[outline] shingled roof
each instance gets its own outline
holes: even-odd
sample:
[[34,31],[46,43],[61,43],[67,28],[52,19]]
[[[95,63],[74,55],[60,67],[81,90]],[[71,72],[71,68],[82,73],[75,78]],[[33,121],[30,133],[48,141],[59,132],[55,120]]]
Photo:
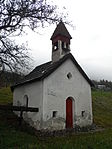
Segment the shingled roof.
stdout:
[[26,76],[25,77],[25,78],[13,86],[11,87],[12,91],[13,91],[15,87],[20,86],[24,84],[25,84],[37,81],[42,80],[48,76],[53,72],[64,62],[68,59],[71,59],[72,60],[74,64],[77,68],[79,71],[91,86],[95,86],[93,84],[86,74],[80,66],[72,55],[71,53],[70,53],[66,55],[58,61],[54,63],[51,62],[53,61],[48,62],[36,67],[35,69]]
[[70,39],[72,39],[71,35],[69,33],[63,22],[61,21],[57,26],[52,36],[51,35],[51,40],[58,35],[62,35]]

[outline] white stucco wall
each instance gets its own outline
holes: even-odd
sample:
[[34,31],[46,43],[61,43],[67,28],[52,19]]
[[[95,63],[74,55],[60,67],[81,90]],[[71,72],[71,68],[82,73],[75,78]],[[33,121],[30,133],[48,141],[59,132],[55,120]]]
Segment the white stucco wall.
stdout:
[[27,95],[28,97],[28,106],[30,107],[34,107],[39,108],[39,112],[24,112],[24,117],[30,124],[36,128],[39,128],[40,130],[41,125],[43,109],[43,102],[42,104],[43,100],[42,99],[43,95],[42,90],[43,92],[43,83],[42,81],[38,81],[38,82],[31,83],[23,85],[19,87],[17,87],[14,89],[13,96],[13,105],[18,105],[18,100],[19,102],[19,104],[24,105],[24,96]]
[[[39,108],[39,112],[34,112],[32,113],[28,112],[24,113],[24,117],[31,125],[37,129],[51,129],[49,130],[56,129],[64,129],[66,125],[66,99],[71,96],[74,100],[73,101],[73,122],[74,126],[77,125],[82,126],[91,125],[92,123],[92,106],[91,93],[91,89],[89,84],[87,81],[78,70],[70,59],[68,59],[58,68],[55,71],[42,81],[39,81],[23,85],[14,89],[13,96],[13,105],[17,105],[19,100],[19,102],[22,106],[24,103],[24,96],[27,95],[29,100],[28,106],[34,107],[38,107]],[[53,112],[53,111],[57,111],[57,115],[56,118],[52,118]],[[69,71],[72,75],[71,79],[66,78]],[[85,111],[84,116],[82,116],[82,111]]]
[[[44,78],[43,87],[43,117],[44,123],[45,121],[44,127],[46,126],[50,127],[51,123],[55,126],[54,121],[56,122],[56,119],[53,120],[52,117],[52,113],[53,111],[57,111],[57,122],[56,127],[61,128],[59,129],[65,128],[66,118],[66,100],[68,97],[72,97],[74,100],[74,108],[73,106],[74,112],[74,125],[77,125],[84,126],[92,124],[92,107],[91,94],[91,90],[90,86],[86,80],[74,65],[72,61],[70,59],[66,61],[59,67],[59,68],[45,79]],[[67,74],[70,72],[72,74],[72,78],[70,79],[67,78]],[[82,116],[82,111],[85,111],[83,118]],[[62,123],[59,123],[59,119],[63,120],[62,121]]]

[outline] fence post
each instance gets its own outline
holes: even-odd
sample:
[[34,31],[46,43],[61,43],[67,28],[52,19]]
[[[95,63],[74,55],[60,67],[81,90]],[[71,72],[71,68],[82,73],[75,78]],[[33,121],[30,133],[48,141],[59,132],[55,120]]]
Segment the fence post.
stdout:
[[23,110],[21,108],[20,112],[19,125],[20,127],[22,125],[23,115]]

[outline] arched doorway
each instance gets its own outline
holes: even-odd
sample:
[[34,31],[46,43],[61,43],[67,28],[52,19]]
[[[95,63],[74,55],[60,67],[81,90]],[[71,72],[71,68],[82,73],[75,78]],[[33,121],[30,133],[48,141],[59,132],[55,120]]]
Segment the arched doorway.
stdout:
[[66,101],[66,128],[73,128],[73,99],[70,97],[68,97]]
[[28,107],[28,96],[26,94],[23,99],[23,106]]

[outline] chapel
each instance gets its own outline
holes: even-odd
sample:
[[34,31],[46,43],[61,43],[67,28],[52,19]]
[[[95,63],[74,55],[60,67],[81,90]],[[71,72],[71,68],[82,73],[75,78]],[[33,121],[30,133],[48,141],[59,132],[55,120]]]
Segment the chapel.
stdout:
[[[67,128],[73,128],[77,126],[81,127],[91,125],[93,121],[92,108],[91,88],[93,84],[87,75],[78,63],[74,57],[71,53],[70,43],[72,38],[65,25],[62,20],[57,26],[52,35],[50,39],[52,44],[52,56],[51,61],[38,66],[32,71],[27,75],[19,82],[13,86],[11,88],[13,92],[13,105],[20,106],[26,106],[39,108],[39,112],[24,112],[23,117],[25,121],[38,130],[43,129],[55,130],[59,130]],[[20,113],[16,112],[17,116]]]

